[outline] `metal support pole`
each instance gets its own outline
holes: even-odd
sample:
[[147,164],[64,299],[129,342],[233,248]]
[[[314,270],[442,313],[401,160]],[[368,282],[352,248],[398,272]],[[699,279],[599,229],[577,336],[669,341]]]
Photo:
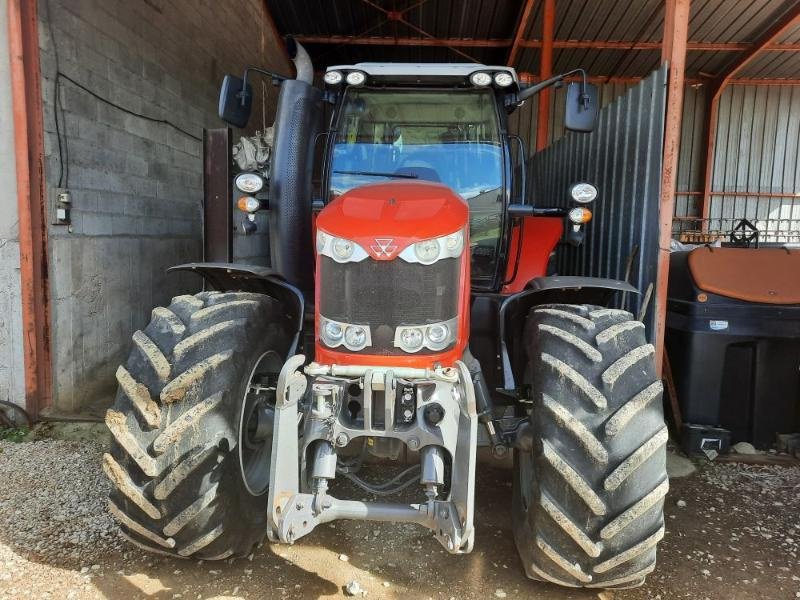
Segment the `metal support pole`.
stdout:
[[9,46],[16,171],[20,262],[22,329],[26,409],[35,420],[41,410],[50,405],[52,393],[49,298],[47,263],[47,219],[45,198],[44,137],[38,27],[37,3],[24,0],[8,0],[8,42]]
[[668,273],[677,176],[678,159],[680,140],[688,26],[691,0],[665,0],[665,17],[664,21],[662,61],[669,63],[668,87],[659,213],[660,227],[657,284],[655,305],[656,311],[656,350],[657,372],[661,371],[666,312]]
[[[544,0],[543,11],[543,24],[540,71],[540,81],[552,77],[553,52],[553,43],[555,24],[555,0]],[[540,92],[538,98],[538,111],[536,141],[536,151],[544,150],[548,143],[550,108],[550,97],[551,91],[548,87]]]

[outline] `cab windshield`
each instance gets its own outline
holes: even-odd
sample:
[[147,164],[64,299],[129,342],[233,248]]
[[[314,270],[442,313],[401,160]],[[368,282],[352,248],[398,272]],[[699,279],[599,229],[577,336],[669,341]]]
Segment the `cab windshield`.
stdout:
[[331,198],[359,186],[395,178],[416,179],[441,182],[451,188],[469,203],[471,220],[472,277],[479,279],[490,279],[494,277],[502,224],[503,155],[493,92],[487,89],[458,91],[402,91],[348,88],[338,122],[331,165],[330,190]]

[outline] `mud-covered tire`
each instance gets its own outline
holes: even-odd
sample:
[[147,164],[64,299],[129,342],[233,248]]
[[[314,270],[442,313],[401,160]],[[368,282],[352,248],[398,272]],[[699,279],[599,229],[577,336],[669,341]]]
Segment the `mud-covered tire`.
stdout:
[[149,326],[133,335],[133,347],[126,364],[117,370],[119,389],[113,407],[106,412],[106,423],[113,436],[110,452],[103,455],[103,468],[113,484],[108,508],[119,523],[123,537],[147,550],[185,558],[192,557],[210,560],[247,555],[266,533],[266,495],[252,496],[245,487],[239,466],[238,433],[242,404],[250,375],[259,358],[270,350],[284,357],[290,341],[276,302],[260,294],[204,292],[174,298],[168,308],[154,308]]
[[655,370],[653,346],[646,343],[644,326],[625,311],[578,305],[552,305],[534,308],[528,316],[524,336],[528,362],[526,377],[534,401],[530,414],[533,441],[530,451],[517,450],[515,454],[513,508],[514,536],[526,572],[531,578],[572,587],[621,588],[638,586],[655,567],[657,542],[664,536],[663,501],[668,488],[666,468],[666,443],[668,435],[663,419],[662,386]]

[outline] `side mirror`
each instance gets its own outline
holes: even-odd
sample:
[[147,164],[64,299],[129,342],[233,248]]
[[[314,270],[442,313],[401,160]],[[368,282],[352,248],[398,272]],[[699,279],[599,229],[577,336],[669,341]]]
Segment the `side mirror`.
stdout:
[[597,87],[589,83],[573,82],[567,86],[565,114],[564,119],[566,129],[581,132],[591,132],[595,128],[599,109],[598,92]]
[[246,89],[243,89],[244,81],[240,78],[233,75],[225,75],[220,92],[218,109],[219,117],[224,121],[238,128],[245,127],[249,119],[251,111],[253,94],[251,85],[247,84]]

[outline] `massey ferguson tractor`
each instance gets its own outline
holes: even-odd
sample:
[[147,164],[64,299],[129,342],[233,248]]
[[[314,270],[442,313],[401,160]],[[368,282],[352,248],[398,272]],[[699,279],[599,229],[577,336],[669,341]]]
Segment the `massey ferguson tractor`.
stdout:
[[[243,219],[263,210],[268,217],[270,267],[206,262],[173,267],[202,275],[207,291],[173,298],[170,306],[153,308],[150,324],[134,334],[131,355],[118,370],[119,393],[106,418],[114,442],[102,465],[113,484],[109,507],[129,542],[160,554],[209,560],[247,555],[264,540],[292,545],[322,524],[341,519],[412,523],[428,529],[450,554],[470,553],[474,542],[476,449],[486,445],[497,458],[513,451],[513,531],[523,567],[530,578],[572,587],[622,588],[640,585],[655,566],[657,544],[664,534],[663,503],[667,488],[662,390],[644,325],[626,311],[609,307],[618,292],[637,293],[624,281],[553,275],[550,258],[563,244],[579,244],[602,195],[589,183],[575,182],[560,199],[533,197],[525,180],[526,155],[520,139],[508,133],[507,118],[521,103],[549,85],[566,85],[566,128],[589,132],[597,116],[597,94],[581,70],[525,87],[511,67],[474,64],[366,63],[328,67],[318,88],[307,52],[291,39],[287,43],[298,74],[291,80],[250,67],[242,78],[226,76],[220,96],[220,117],[232,126],[245,127],[253,98],[249,75],[271,75],[279,90],[269,179],[261,172],[240,172],[231,183]],[[335,492],[355,489],[378,502],[346,499]]]

